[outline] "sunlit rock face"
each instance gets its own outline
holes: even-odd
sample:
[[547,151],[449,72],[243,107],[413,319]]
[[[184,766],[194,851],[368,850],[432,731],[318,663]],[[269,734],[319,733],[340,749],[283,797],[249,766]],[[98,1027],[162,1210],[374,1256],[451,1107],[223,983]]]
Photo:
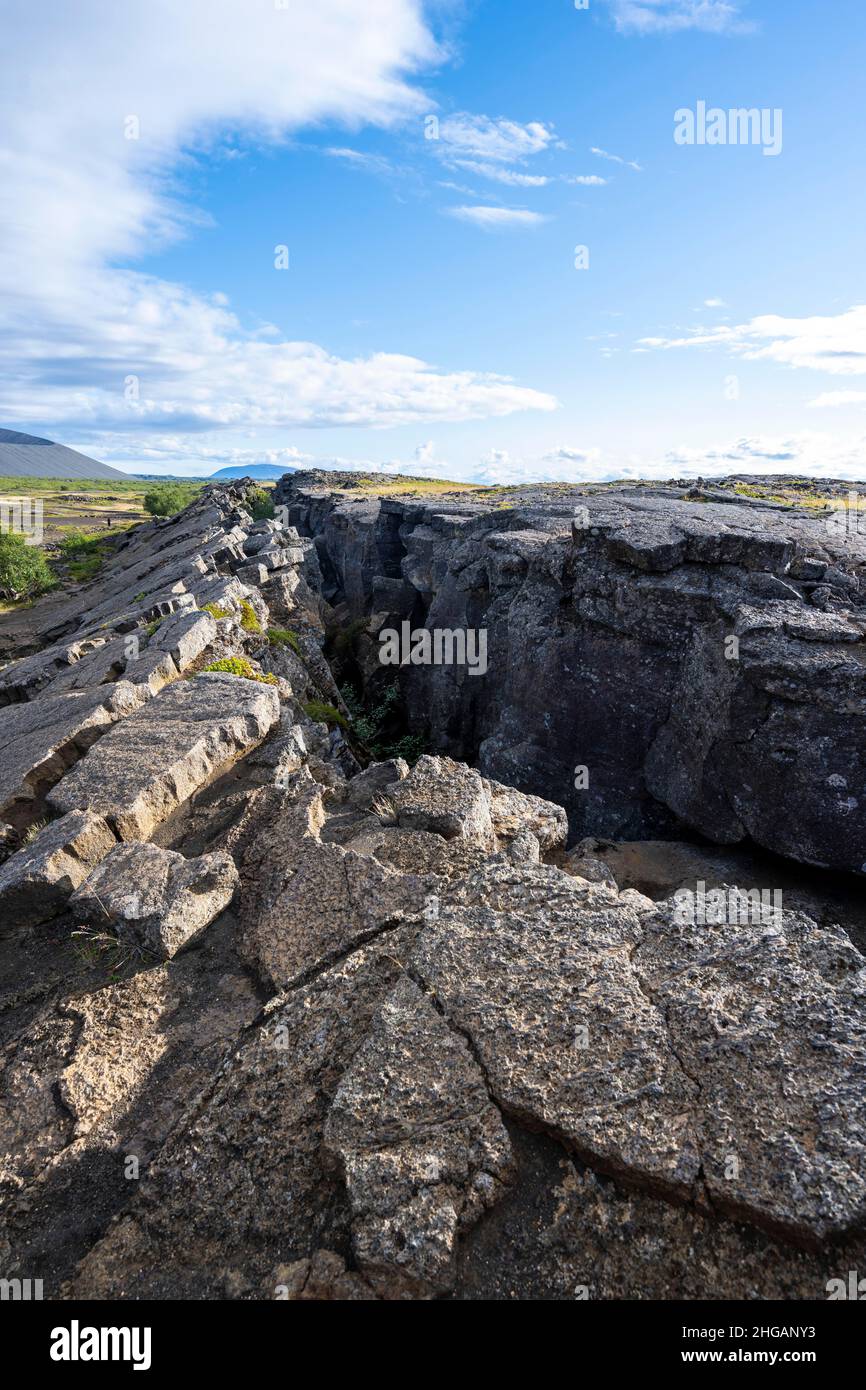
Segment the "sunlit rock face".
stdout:
[[[496,1298],[822,1298],[838,1273],[866,1267],[866,968],[861,883],[852,873],[829,878],[808,865],[863,870],[864,615],[861,542],[818,516],[682,488],[390,497],[301,475],[278,489],[274,517],[253,521],[244,482],[209,488],[180,515],[126,533],[86,589],[32,608],[35,649],[2,670],[0,885],[0,1271],[45,1281],[46,1297],[373,1300]],[[428,739],[373,754],[376,704],[399,699],[413,729]],[[485,636],[485,670],[464,660],[472,647],[417,639],[469,630]],[[382,664],[380,637],[394,632],[407,664]]]

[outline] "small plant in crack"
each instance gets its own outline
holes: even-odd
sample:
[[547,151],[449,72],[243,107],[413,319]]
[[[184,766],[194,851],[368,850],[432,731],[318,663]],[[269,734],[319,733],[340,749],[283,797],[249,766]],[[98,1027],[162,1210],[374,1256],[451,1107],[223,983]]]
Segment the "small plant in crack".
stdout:
[[248,600],[241,600],[240,604],[241,618],[240,620],[242,629],[249,633],[259,634],[263,631],[258,618],[252,605]]
[[297,634],[292,630],[279,627],[270,627],[266,630],[269,644],[275,646],[289,646],[298,656],[303,657]]
[[80,960],[90,969],[103,964],[112,976],[118,976],[131,967],[138,967],[150,964],[155,958],[154,954],[144,947],[132,942],[121,941],[114,933],[81,925],[72,931],[73,947]]
[[24,833],[21,842],[23,848],[32,844],[43,829],[47,826],[48,821],[45,817],[31,824]]
[[378,705],[367,711],[360,696],[351,685],[344,686],[340,691],[351,718],[351,733],[375,761],[401,757],[413,764],[427,749],[427,741],[422,735],[405,733],[400,736],[400,728],[405,726],[402,694],[399,683],[395,680],[380,693]]
[[388,826],[395,826],[398,822],[398,816],[396,808],[392,800],[384,796],[377,796],[372,803],[371,809],[373,814],[379,818],[381,824]]
[[348,722],[340,711],[328,703],[316,700],[312,700],[302,704],[303,711],[313,722],[334,725],[344,729],[348,728]]

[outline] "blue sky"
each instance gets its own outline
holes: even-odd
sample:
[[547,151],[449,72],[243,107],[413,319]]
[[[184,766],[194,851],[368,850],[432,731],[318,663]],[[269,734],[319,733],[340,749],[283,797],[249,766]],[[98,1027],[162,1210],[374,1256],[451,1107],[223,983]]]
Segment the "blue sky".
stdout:
[[[6,213],[0,231],[0,424],[63,440],[129,471],[208,473],[230,461],[371,467],[488,481],[786,471],[866,477],[866,342],[862,80],[866,57],[866,13],[856,0],[592,0],[581,10],[570,0],[370,1],[190,0],[184,6],[84,0],[62,16],[19,0],[0,0],[4,35],[18,57],[0,99]],[[780,111],[781,150],[768,155],[759,143],[679,145],[674,138],[677,111],[708,108]],[[588,247],[589,268],[575,269],[575,247]],[[275,268],[275,248],[285,246],[290,268]]]

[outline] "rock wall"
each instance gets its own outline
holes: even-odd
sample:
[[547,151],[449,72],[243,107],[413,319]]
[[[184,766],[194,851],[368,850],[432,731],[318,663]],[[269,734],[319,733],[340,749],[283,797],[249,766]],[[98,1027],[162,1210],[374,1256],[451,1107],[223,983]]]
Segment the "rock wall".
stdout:
[[[574,507],[547,496],[523,513],[334,497],[303,484],[287,492],[290,516],[254,523],[241,485],[210,489],[179,517],[132,530],[90,586],[33,607],[32,651],[1,670],[3,860],[0,874],[0,1278],[44,1279],[47,1299],[825,1298],[828,1280],[866,1263],[866,962],[842,927],[800,895],[766,919],[733,909],[714,923],[685,920],[669,888],[748,867],[748,856],[651,845],[568,844],[564,806],[491,774],[491,765],[519,766],[523,783],[558,779],[558,740],[591,768],[589,809],[570,797],[572,816],[666,825],[706,816],[729,841],[769,816],[770,782],[733,791],[718,739],[750,769],[770,725],[792,720],[779,779],[838,767],[839,739],[858,735],[859,568],[819,559],[813,522],[802,555],[795,518],[727,510],[740,524],[648,499],[612,498],[572,535]],[[364,614],[356,651],[372,685],[380,679],[377,636],[387,622],[489,624],[492,662],[484,679],[446,668],[409,668],[408,687],[443,744],[479,752],[479,768],[442,754],[361,765],[324,650],[326,626]],[[775,819],[813,853],[819,821],[786,803]],[[741,639],[739,662],[720,666],[719,643],[733,622]],[[652,898],[627,883],[628,873],[657,882]]]
[[747,500],[692,502],[679,491],[647,488],[592,495],[552,491],[505,510],[462,501],[459,494],[431,503],[330,493],[322,480],[299,475],[282,480],[280,494],[293,524],[315,541],[330,602],[348,604],[349,617],[369,619],[363,660],[369,680],[378,676],[378,632],[407,620],[430,629],[486,629],[488,674],[472,677],[463,666],[407,666],[401,673],[411,717],[436,750],[477,763],[483,772],[566,806],[574,836],[671,837],[686,827],[722,845],[749,840],[802,863],[866,872],[866,536],[833,519]]

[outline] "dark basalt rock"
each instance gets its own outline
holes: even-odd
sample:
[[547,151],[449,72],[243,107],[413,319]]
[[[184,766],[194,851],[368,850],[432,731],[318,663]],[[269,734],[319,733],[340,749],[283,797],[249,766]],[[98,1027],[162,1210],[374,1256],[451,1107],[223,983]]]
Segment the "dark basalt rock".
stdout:
[[[329,476],[296,474],[278,485],[294,524],[314,540],[332,600],[347,602],[352,619],[382,613],[383,582],[398,573],[417,595],[412,621],[429,629],[487,629],[488,672],[471,680],[459,666],[406,666],[401,673],[412,724],[427,733],[432,749],[476,763],[481,772],[566,806],[574,836],[665,837],[689,828],[722,845],[751,841],[805,863],[866,873],[866,537],[831,516],[776,506],[716,490],[713,501],[690,501],[672,488],[604,491],[541,489],[506,509],[455,495],[429,503],[328,491]],[[412,608],[404,587],[390,604],[386,625]],[[368,680],[379,672],[375,640],[365,659]],[[575,769],[586,767],[588,785],[575,787]]]
[[[253,523],[243,483],[209,488],[179,516],[131,530],[86,590],[32,606],[33,645],[0,674],[4,819],[0,824],[0,1275],[45,1279],[46,1297],[268,1299],[571,1298],[825,1298],[829,1279],[866,1263],[866,931],[850,873],[822,874],[803,864],[866,872],[866,597],[863,541],[822,517],[700,485],[376,497],[355,475],[303,475],[281,485],[275,519]],[[400,677],[412,725],[428,735],[431,752],[371,760],[338,687],[341,659],[373,698]],[[488,668],[379,664],[379,631],[406,621],[411,628],[486,629]],[[729,915],[681,914],[706,881]],[[766,891],[771,917],[744,911]]]

